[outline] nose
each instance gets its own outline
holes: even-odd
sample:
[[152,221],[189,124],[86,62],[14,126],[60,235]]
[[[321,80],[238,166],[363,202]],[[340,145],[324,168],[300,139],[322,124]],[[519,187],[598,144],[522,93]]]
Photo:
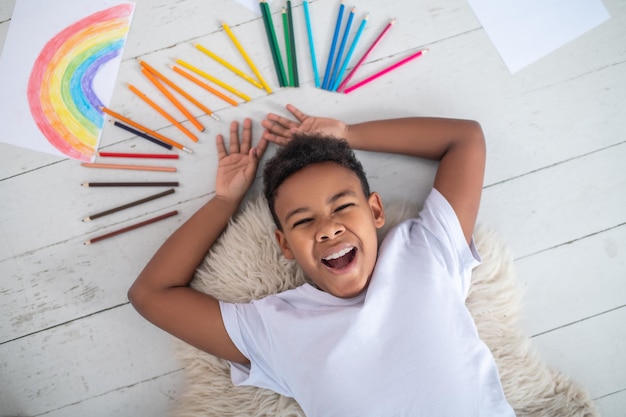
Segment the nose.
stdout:
[[337,222],[332,219],[327,219],[329,220],[322,221],[318,230],[316,234],[316,241],[320,242],[335,238],[342,235],[345,231],[345,227],[340,223]]

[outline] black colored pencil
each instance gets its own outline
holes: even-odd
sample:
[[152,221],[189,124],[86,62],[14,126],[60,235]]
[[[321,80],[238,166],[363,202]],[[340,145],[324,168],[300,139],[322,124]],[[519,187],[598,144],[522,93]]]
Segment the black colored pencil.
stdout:
[[173,149],[172,145],[163,142],[145,133],[117,121],[111,121],[114,125],[125,130],[134,134],[140,137],[150,141],[169,150]]
[[110,209],[88,216],[83,219],[83,222],[87,222],[113,213],[145,203],[165,196],[171,194],[175,192],[173,188],[166,191],[152,195],[148,197],[144,198]]

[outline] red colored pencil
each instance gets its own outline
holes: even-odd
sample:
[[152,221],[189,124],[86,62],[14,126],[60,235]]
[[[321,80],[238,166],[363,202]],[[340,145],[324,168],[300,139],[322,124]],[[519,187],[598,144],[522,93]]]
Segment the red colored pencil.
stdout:
[[85,245],[89,245],[108,238],[130,231],[143,226],[148,225],[167,218],[178,214],[177,210],[172,211],[141,222],[106,234],[90,239],[84,242]]
[[395,23],[395,19],[394,19],[388,23],[388,24],[371,45],[357,63],[352,69],[341,83],[337,89],[338,92],[340,92],[346,87],[348,83],[352,78],[358,69],[381,40],[383,37]]
[[375,74],[345,89],[343,93],[347,94],[362,86],[371,82],[391,71],[403,65],[408,62],[421,56],[429,50],[425,49],[417,52],[390,66]]
[[131,158],[140,158],[161,159],[178,159],[180,155],[176,154],[151,154],[129,153],[105,152],[101,151],[98,153],[100,157],[108,157]]

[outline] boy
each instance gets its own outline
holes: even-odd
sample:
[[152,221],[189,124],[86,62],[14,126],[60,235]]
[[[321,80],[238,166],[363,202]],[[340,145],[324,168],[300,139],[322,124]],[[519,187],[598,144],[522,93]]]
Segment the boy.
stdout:
[[[505,400],[492,354],[479,339],[471,317],[464,304],[472,268],[480,262],[472,240],[484,175],[485,143],[479,124],[470,121],[428,118],[395,119],[348,125],[333,119],[311,117],[288,105],[297,122],[270,113],[262,125],[266,129],[256,149],[251,147],[251,121],[246,118],[240,145],[237,123],[231,124],[229,154],[220,135],[217,139],[219,161],[215,196],[165,242],[129,290],[129,299],[141,314],[162,328],[196,347],[230,361],[233,383],[264,387],[296,399],[308,416],[513,416],[513,411]],[[285,257],[296,260],[310,282],[294,289],[245,304],[226,304],[187,286],[201,260],[234,214],[254,180],[257,167],[268,141],[284,146],[267,165],[264,174],[265,192],[277,229],[274,235]],[[385,222],[380,195],[370,192],[362,168],[349,148],[411,155],[440,161],[433,188],[419,217],[405,222],[390,232],[378,251],[376,232]]]

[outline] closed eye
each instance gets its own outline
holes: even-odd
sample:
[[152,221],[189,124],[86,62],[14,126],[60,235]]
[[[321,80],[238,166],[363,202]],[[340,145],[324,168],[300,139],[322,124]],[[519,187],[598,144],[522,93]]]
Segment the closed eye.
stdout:
[[294,228],[303,224],[305,224],[313,220],[312,218],[306,218],[299,220],[295,222],[292,226],[292,228]]
[[353,206],[356,204],[352,203],[348,203],[341,205],[335,209],[335,212],[337,212],[345,209],[351,206]]

